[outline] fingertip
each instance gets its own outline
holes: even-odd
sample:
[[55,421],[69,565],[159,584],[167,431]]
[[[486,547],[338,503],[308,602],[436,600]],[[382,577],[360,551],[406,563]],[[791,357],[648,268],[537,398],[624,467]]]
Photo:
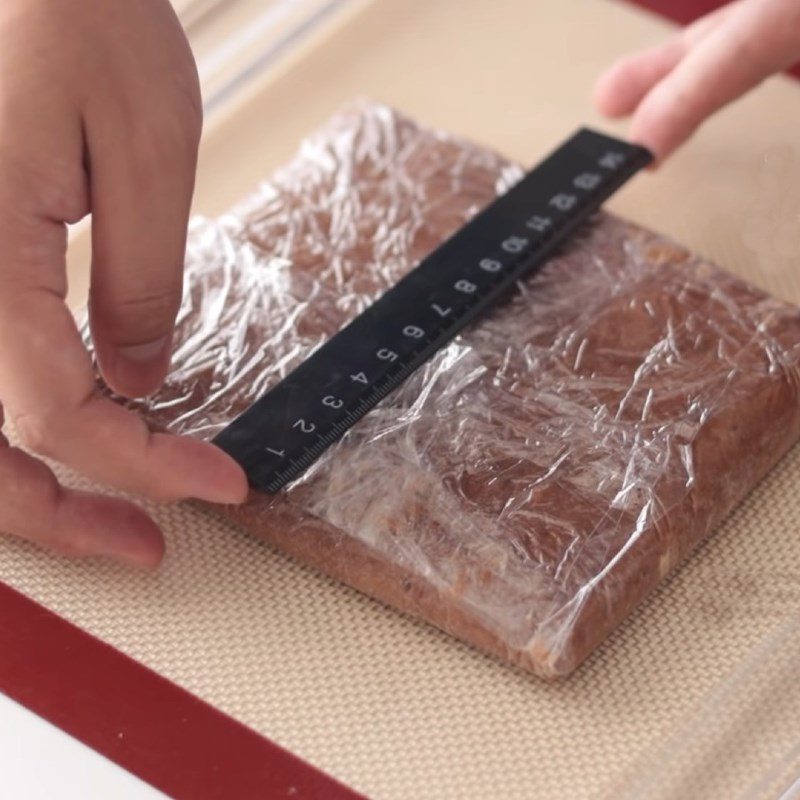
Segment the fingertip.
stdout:
[[241,504],[247,498],[248,490],[247,478],[241,466],[230,456],[216,445],[187,437],[156,433],[152,435],[152,442],[168,481],[164,481],[161,487],[160,499],[192,498],[218,504]]
[[245,502],[249,493],[249,484],[246,474],[241,466],[229,455],[213,444],[209,446],[218,451],[219,472],[214,491],[217,499],[209,498],[212,502],[234,505],[239,505]]
[[165,550],[164,537],[159,527],[144,510],[128,501],[117,498],[69,490],[64,490],[58,522],[61,528],[58,538],[48,543],[70,557],[103,556],[133,566],[147,570],[155,569],[163,558]]
[[655,95],[648,98],[637,111],[631,121],[629,136],[632,142],[646,147],[655,156],[650,168],[655,169],[683,143],[690,137],[696,126],[689,124],[684,116],[669,112],[670,105],[662,102],[660,97]]
[[157,550],[154,549],[134,555],[125,554],[119,558],[122,564],[147,572],[154,572],[159,568],[163,560],[165,552],[165,547],[162,541],[162,546]]
[[126,537],[121,548],[114,553],[109,554],[126,564],[147,571],[152,571],[158,568],[164,557],[166,549],[165,539],[158,525],[146,514],[134,506],[140,517],[137,521],[135,534],[131,537]]
[[653,88],[674,69],[686,53],[686,43],[681,37],[677,36],[651,48],[624,57],[619,60],[599,78],[594,88],[593,98],[595,105],[600,113],[613,118],[630,115],[639,106]]
[[632,144],[641,146],[645,148],[652,154],[653,158],[646,168],[649,171],[654,171],[659,167],[665,155],[660,145],[657,137],[648,134],[647,129],[643,129],[641,125],[635,124],[635,118],[631,123],[628,133],[628,140]]
[[249,489],[247,477],[243,469],[232,457],[215,445],[197,441],[198,449],[197,470],[193,477],[193,486],[189,493],[191,497],[216,504],[239,505],[246,500]]
[[145,397],[157,391],[163,383],[169,368],[171,356],[171,337],[163,337],[153,342],[124,347],[108,347],[98,346],[97,351],[100,370],[105,381],[113,391],[124,397],[131,398]]
[[620,78],[621,66],[618,62],[598,78],[593,88],[592,101],[597,111],[607,117],[616,118],[623,116],[630,111],[622,88]]

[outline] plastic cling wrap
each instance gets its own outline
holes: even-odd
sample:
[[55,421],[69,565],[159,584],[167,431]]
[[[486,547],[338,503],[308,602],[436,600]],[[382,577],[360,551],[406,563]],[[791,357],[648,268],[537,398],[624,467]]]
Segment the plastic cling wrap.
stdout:
[[[325,453],[304,476],[274,497],[252,492],[248,504],[221,512],[298,558],[389,604],[408,611],[487,651],[548,677],[570,672],[697,542],[701,540],[796,440],[799,431],[800,315],[796,311],[653,233],[602,213],[564,252],[481,322],[449,344]],[[158,395],[135,404],[154,427],[210,439],[523,172],[486,149],[423,128],[383,106],[362,104],[341,114],[304,143],[296,158],[227,217],[193,222],[171,377]]]

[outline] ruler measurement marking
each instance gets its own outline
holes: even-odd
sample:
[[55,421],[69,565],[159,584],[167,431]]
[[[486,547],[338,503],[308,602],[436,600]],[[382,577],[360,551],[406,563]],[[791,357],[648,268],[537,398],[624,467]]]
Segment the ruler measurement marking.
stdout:
[[[298,476],[350,428],[476,318],[542,265],[603,201],[652,158],[646,150],[584,129],[575,135],[501,197],[479,213],[369,307],[313,353],[302,364],[229,425],[215,440],[245,467],[252,484],[273,493]],[[353,384],[364,384],[354,395]]]

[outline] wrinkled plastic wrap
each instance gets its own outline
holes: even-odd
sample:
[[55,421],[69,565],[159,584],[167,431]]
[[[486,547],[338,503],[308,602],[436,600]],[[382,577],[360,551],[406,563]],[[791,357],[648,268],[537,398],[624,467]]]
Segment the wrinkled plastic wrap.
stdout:
[[[799,430],[800,318],[796,309],[767,296],[663,238],[602,213],[561,254],[481,323],[468,329],[355,426],[290,487],[274,497],[253,491],[247,505],[221,512],[307,563],[502,658],[550,678],[576,667],[625,615],[705,536],[797,439]],[[364,104],[343,112],[303,145],[296,158],[230,214],[215,221],[195,220],[190,234],[184,301],[179,315],[172,373],[159,395],[135,404],[153,426],[208,440],[521,174],[521,169],[484,148],[424,129],[386,107]]]

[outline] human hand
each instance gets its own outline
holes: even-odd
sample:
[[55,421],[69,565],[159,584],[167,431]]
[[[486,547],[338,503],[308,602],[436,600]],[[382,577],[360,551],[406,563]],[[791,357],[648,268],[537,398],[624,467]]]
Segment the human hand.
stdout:
[[[141,418],[96,393],[91,361],[65,302],[67,225],[93,213],[90,309],[92,334],[101,371],[111,388],[131,398],[157,389],[168,369],[172,328],[181,297],[184,248],[201,124],[201,108],[195,64],[179,24],[167,0],[3,0],[0,10],[0,412],[15,423],[24,449],[69,465],[97,481],[153,499],[199,498],[215,502],[240,503],[248,491],[245,476],[236,463],[215,446],[186,438],[150,433]],[[143,566],[155,566],[163,553],[163,537],[154,522],[137,506],[123,500],[65,489],[42,461],[8,443],[0,433],[0,531],[21,536],[70,555],[102,554]]]
[[800,0],[739,0],[702,18],[660,45],[620,60],[597,81],[594,94],[595,104],[603,114],[613,117],[632,115],[630,138],[653,151],[658,160],[662,160],[689,138],[702,122],[723,106],[755,87],[766,77],[791,65],[800,58]]

